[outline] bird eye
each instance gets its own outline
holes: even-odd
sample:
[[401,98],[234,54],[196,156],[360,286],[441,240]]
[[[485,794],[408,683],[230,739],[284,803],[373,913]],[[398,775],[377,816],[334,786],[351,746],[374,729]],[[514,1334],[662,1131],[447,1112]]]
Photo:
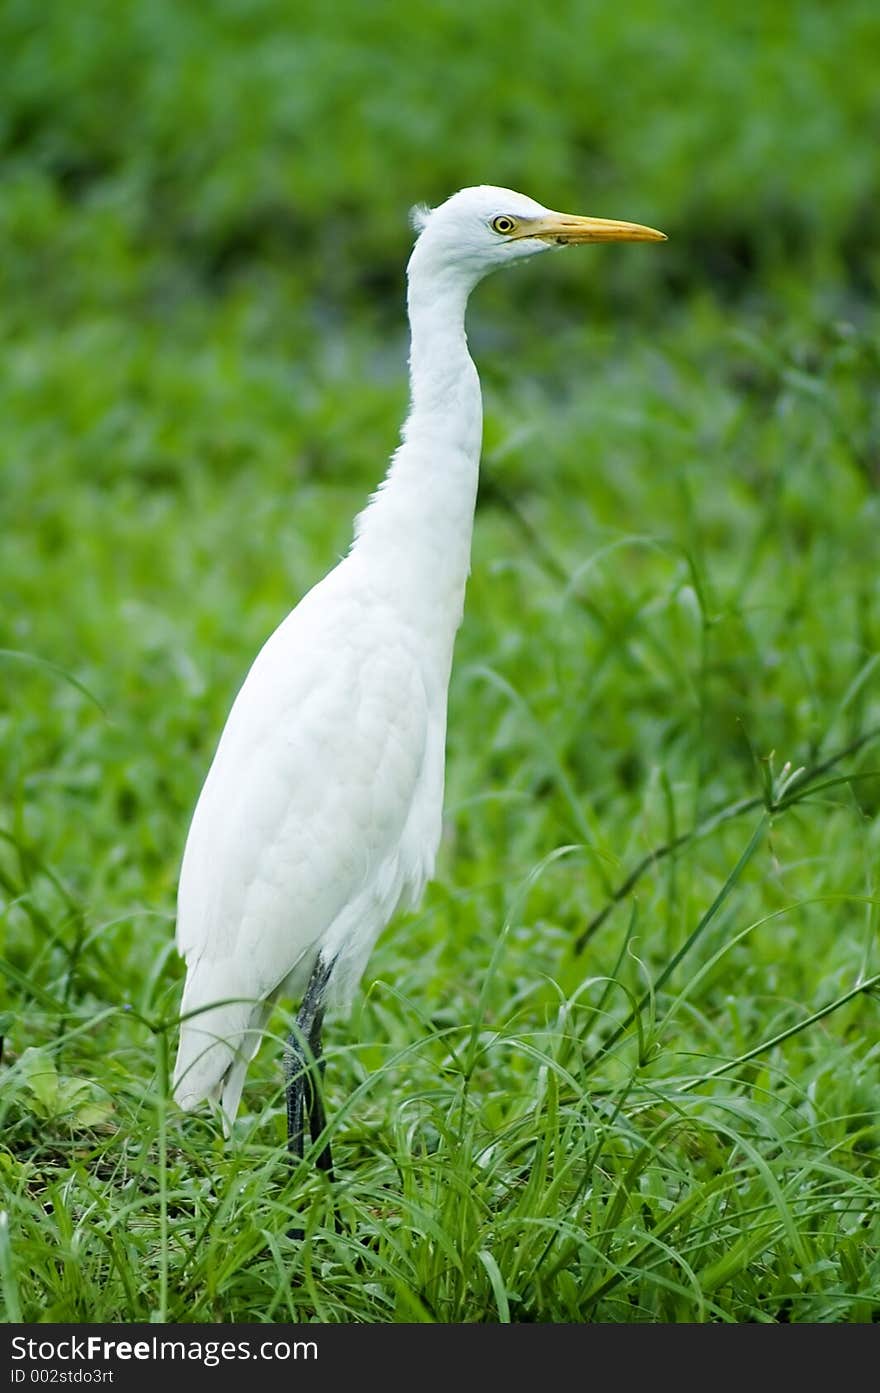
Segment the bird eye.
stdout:
[[498,233],[503,234],[509,234],[515,229],[515,220],[511,217],[506,215],[502,215],[494,218],[491,223],[492,229]]

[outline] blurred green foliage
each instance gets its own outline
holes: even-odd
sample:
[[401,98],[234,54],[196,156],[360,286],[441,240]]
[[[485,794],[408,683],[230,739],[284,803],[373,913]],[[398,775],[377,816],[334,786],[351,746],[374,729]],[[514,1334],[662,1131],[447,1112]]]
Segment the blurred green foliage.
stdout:
[[4,264],[12,289],[50,299],[57,315],[138,295],[163,302],[236,277],[276,275],[298,296],[345,305],[353,297],[394,298],[408,239],[403,213],[415,199],[438,200],[467,183],[492,182],[528,189],[548,204],[662,223],[672,236],[667,256],[608,263],[614,281],[651,294],[709,284],[744,293],[771,270],[829,271],[858,291],[878,268],[877,164],[880,106],[873,56],[880,50],[880,21],[872,0],[836,5],[636,0],[625,7],[575,0],[512,8],[508,0],[411,5],[224,0],[185,6],[170,0],[90,0],[84,5],[7,0],[0,15],[0,45],[5,56],[0,135],[4,184]]

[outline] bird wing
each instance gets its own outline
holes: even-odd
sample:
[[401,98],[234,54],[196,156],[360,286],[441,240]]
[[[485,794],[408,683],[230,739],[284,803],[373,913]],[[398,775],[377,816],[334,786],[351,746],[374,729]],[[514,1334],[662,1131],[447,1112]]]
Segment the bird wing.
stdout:
[[197,1012],[182,1023],[176,1081],[187,1075],[180,1100],[191,1107],[218,1085],[257,1014],[255,1007],[278,989],[303,960],[310,961],[322,940],[351,906],[373,906],[384,922],[403,891],[410,876],[396,861],[424,764],[428,725],[428,704],[416,652],[389,612],[348,585],[343,563],[305,598],[262,648],[233,706],[194,814],[186,845],[179,889],[177,942],[189,966],[181,1014]]

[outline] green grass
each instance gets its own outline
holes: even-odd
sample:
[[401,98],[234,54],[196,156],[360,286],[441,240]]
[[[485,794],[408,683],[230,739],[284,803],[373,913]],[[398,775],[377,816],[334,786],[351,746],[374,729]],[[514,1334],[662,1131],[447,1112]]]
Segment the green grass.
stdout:
[[[299,7],[298,28],[272,3],[43,6],[10,1],[0,16],[7,80],[1,113],[0,478],[4,532],[0,560],[0,956],[5,986],[0,1035],[0,1308],[10,1320],[868,1321],[880,1317],[878,960],[880,817],[880,385],[876,144],[876,6],[766,5],[759,24],[731,5],[546,6],[544,11],[448,2],[425,10]],[[181,971],[172,947],[176,876],[189,815],[232,697],[262,639],[349,543],[351,519],[382,472],[406,405],[402,283],[408,203],[478,180],[506,182],[570,210],[642,219],[671,233],[667,247],[602,248],[548,259],[480,288],[469,320],[488,414],[474,563],[452,683],[445,832],[437,879],[418,914],[397,921],[378,942],[351,1020],[328,1023],[327,1099],[339,1181],[334,1197],[309,1164],[287,1168],[279,1074],[282,1011],[252,1069],[231,1145],[210,1113],[184,1118],[166,1101]]]

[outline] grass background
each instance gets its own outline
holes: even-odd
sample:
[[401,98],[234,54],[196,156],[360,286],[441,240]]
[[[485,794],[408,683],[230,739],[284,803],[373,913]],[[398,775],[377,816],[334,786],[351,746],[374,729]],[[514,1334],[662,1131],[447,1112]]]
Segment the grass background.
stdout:
[[[356,5],[217,0],[198,5],[7,0],[0,12],[0,344],[0,638],[2,1062],[0,1066],[0,1288],[6,1319],[864,1321],[879,1315],[877,964],[880,728],[880,489],[877,6],[660,3]],[[472,577],[452,682],[445,843],[424,907],[380,939],[351,1020],[329,1025],[328,1099],[338,1170],[339,1231],[322,1177],[285,1168],[278,1068],[282,1013],[251,1071],[234,1143],[226,1147],[210,1114],[182,1119],[164,1098],[181,974],[172,946],[175,882],[189,816],[232,696],[266,634],[348,545],[351,519],[382,472],[406,405],[403,288],[408,204],[481,181],[513,184],[550,205],[662,226],[668,245],[574,252],[485,283],[469,314],[488,418]]]

